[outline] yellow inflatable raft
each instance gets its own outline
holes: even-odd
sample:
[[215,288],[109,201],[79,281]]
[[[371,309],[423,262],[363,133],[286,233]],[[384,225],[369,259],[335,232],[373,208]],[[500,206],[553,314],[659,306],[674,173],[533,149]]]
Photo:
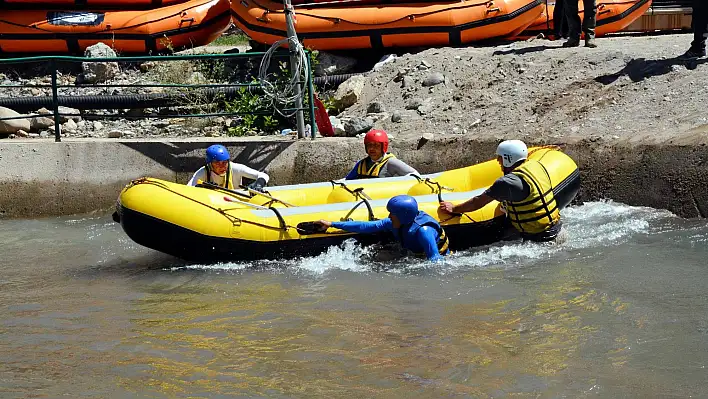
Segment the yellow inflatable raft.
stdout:
[[[120,194],[114,219],[121,224],[127,235],[138,244],[184,259],[206,261],[269,258],[315,254],[352,237],[365,244],[389,240],[388,235],[359,235],[330,228],[325,234],[308,231],[304,222],[321,220],[373,220],[387,217],[386,204],[389,198],[399,194],[415,195],[421,209],[441,221],[450,240],[451,249],[459,249],[488,244],[508,237],[514,233],[498,203],[494,201],[478,211],[454,217],[438,212],[439,199],[459,203],[481,193],[502,175],[498,162],[494,159],[473,166],[426,175],[375,179],[338,181],[273,187],[268,187],[268,194],[210,187],[193,187],[152,178],[143,178],[130,182]],[[567,206],[576,195],[580,185],[580,178],[577,166],[571,158],[556,148],[530,148],[530,158],[541,162],[551,177],[557,202],[561,208]]]

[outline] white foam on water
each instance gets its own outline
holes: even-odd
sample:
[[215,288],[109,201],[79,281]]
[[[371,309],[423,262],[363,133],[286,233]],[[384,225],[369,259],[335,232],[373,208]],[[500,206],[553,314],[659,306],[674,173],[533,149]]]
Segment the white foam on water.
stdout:
[[367,259],[374,249],[370,247],[363,247],[357,244],[355,240],[346,240],[341,246],[332,246],[320,255],[284,260],[267,260],[236,262],[222,262],[211,264],[196,264],[170,268],[170,270],[191,269],[237,271],[249,269],[268,270],[280,270],[286,268],[291,272],[303,272],[307,274],[321,275],[331,270],[344,270],[356,272],[371,271],[371,262]]
[[562,243],[539,243],[518,241],[499,243],[484,247],[463,251],[456,256],[450,257],[444,261],[449,267],[442,272],[462,269],[490,267],[505,268],[512,268],[542,260],[564,251],[619,245],[640,234],[655,234],[661,232],[662,228],[652,223],[658,220],[677,217],[669,212],[643,207],[634,207],[611,201],[600,201],[567,208],[562,211],[562,217],[566,238]]
[[370,272],[374,270],[383,270],[393,273],[407,273],[424,270],[442,274],[462,269],[495,267],[510,268],[549,258],[562,251],[619,245],[639,234],[656,234],[662,229],[651,224],[655,221],[675,217],[671,212],[642,207],[634,207],[611,201],[600,201],[567,208],[562,211],[563,223],[568,239],[562,244],[513,241],[505,242],[458,252],[446,257],[442,262],[432,263],[409,257],[397,258],[388,261],[376,260],[376,249],[372,247],[362,247],[353,240],[347,240],[342,245],[329,248],[326,252],[316,256],[285,260],[217,263],[209,265],[192,265],[174,268],[172,270],[184,269],[223,270],[266,269],[287,270],[291,272],[319,275],[335,270],[342,270],[354,272]]

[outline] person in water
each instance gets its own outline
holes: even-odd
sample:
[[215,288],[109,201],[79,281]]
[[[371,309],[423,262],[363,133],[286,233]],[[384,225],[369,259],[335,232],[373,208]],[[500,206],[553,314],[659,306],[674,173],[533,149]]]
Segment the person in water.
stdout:
[[417,256],[425,256],[428,260],[435,261],[440,260],[445,255],[449,254],[449,243],[443,228],[433,217],[423,211],[419,211],[417,201],[410,195],[399,195],[390,199],[387,204],[387,209],[390,213],[388,218],[374,221],[362,221],[334,222],[323,220],[317,222],[323,230],[332,227],[350,232],[367,234],[390,231],[399,242],[403,248],[411,251]]
[[497,200],[505,205],[506,212],[513,226],[520,232],[523,239],[540,242],[554,241],[558,237],[562,227],[559,209],[554,196],[552,184],[548,173],[543,165],[537,161],[528,159],[528,150],[526,144],[519,140],[507,140],[498,145],[496,153],[498,162],[503,171],[504,175],[498,179],[483,193],[457,205],[445,201],[440,203],[440,211],[448,213],[457,213],[472,212],[482,208],[493,200]]
[[416,170],[395,157],[394,155],[388,152],[389,141],[387,133],[382,130],[372,129],[365,135],[364,142],[365,149],[368,155],[367,157],[357,162],[352,170],[346,175],[345,180],[385,177],[404,176],[410,174],[419,174]]
[[227,149],[222,145],[213,145],[207,148],[206,153],[205,165],[196,171],[188,183],[191,186],[196,186],[199,180],[217,185],[224,188],[230,189],[239,188],[243,183],[243,177],[255,180],[247,188],[263,192],[264,187],[269,180],[269,176],[265,173],[253,169],[241,164],[235,163],[230,161],[230,155]]

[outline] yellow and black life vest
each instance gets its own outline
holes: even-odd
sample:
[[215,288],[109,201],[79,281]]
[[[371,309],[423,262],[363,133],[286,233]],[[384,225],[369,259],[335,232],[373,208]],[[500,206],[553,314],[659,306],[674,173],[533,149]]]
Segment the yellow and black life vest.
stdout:
[[509,201],[506,205],[507,213],[513,226],[522,233],[533,234],[545,232],[560,221],[560,213],[554,196],[552,183],[549,174],[542,164],[533,160],[528,160],[511,172],[526,182],[530,189],[530,195],[523,200],[516,202]]
[[[235,189],[234,188],[231,176],[231,163],[229,162],[225,176],[225,182],[219,186],[232,190]],[[206,181],[212,184],[217,184],[212,181],[211,175],[212,171],[210,164],[207,163],[205,167],[206,175]]]
[[381,170],[387,163],[391,159],[396,158],[392,153],[387,153],[378,161],[373,163],[368,169],[366,166],[368,157],[359,161],[357,168],[357,179],[370,178],[375,178],[379,177]]

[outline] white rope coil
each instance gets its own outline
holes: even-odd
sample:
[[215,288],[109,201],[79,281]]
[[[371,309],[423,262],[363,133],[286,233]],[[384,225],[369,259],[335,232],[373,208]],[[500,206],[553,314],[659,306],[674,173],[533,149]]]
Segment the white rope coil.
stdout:
[[296,90],[299,84],[302,76],[308,77],[310,72],[308,65],[307,55],[302,45],[295,36],[293,39],[296,55],[294,70],[298,73],[291,75],[288,82],[283,85],[276,84],[275,79],[271,82],[267,78],[277,78],[277,74],[268,74],[268,69],[271,63],[272,54],[279,48],[288,42],[289,38],[282,39],[274,43],[266,52],[263,57],[260,65],[258,77],[262,91],[270,98],[272,106],[281,115],[285,117],[290,117],[296,114],[297,110],[286,114],[279,109],[284,108],[290,104],[295,104],[297,99],[303,97],[304,89],[298,94]]

